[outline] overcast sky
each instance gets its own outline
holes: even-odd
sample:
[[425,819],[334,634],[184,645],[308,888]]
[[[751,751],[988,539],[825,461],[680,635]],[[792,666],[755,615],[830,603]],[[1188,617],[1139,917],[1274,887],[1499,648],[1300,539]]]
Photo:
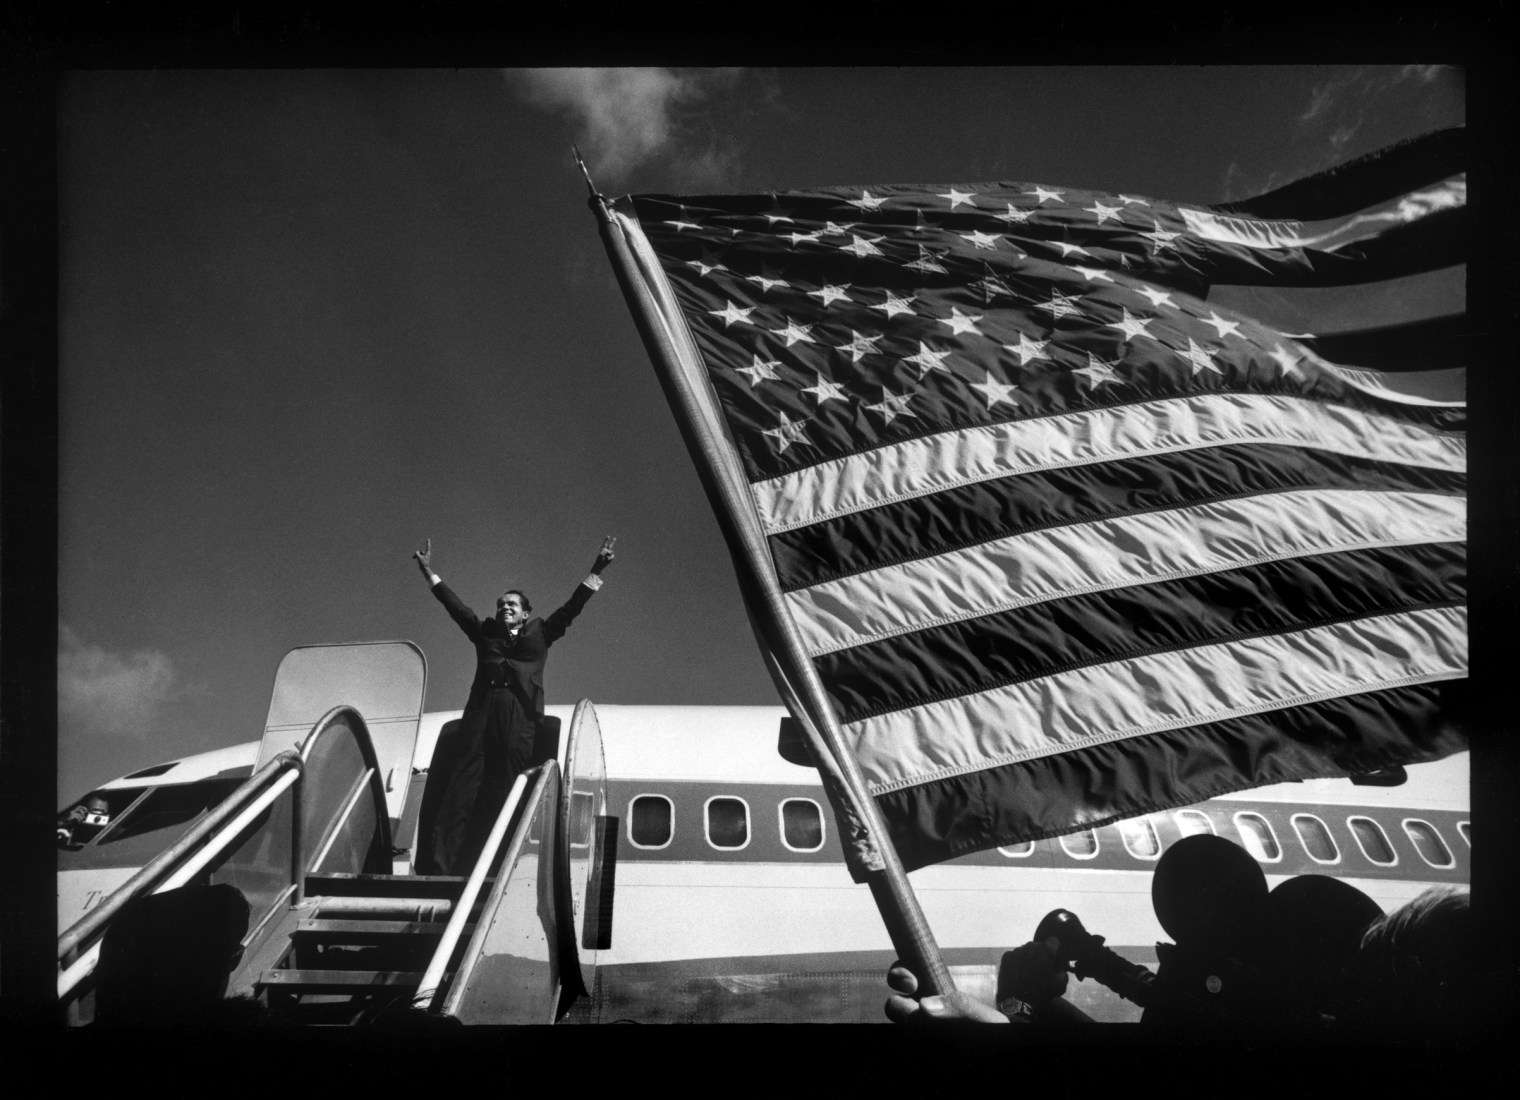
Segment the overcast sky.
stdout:
[[[259,737],[278,660],[294,645],[410,638],[428,655],[428,710],[462,707],[473,670],[472,649],[430,595],[408,555],[430,536],[437,570],[482,614],[505,586],[525,587],[542,614],[571,594],[607,533],[619,538],[607,584],[552,653],[546,684],[549,703],[774,703],[720,537],[607,262],[568,147],[577,140],[604,193],[788,190],[807,186],[1022,181],[1204,202],[1242,198],[1404,138],[1465,121],[1462,76],[1441,66],[994,69],[177,71],[71,73],[60,88],[60,295],[59,802],[139,766]],[[1215,294],[1216,299],[1290,331],[1322,331],[1462,309],[1464,276],[1446,271],[1385,288]]]

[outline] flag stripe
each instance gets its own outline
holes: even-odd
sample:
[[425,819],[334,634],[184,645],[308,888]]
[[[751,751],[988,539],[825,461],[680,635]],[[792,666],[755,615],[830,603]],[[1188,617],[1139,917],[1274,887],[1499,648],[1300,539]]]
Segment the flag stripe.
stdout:
[[1206,241],[1262,249],[1316,248],[1331,251],[1368,239],[1395,226],[1407,225],[1440,211],[1465,206],[1466,178],[1460,174],[1433,187],[1410,193],[1392,201],[1346,217],[1309,222],[1262,219],[1183,207],[1178,210],[1192,233]]
[[1171,508],[1281,490],[1349,487],[1458,495],[1465,493],[1464,473],[1393,464],[1290,447],[1249,444],[1149,455],[1127,461],[1122,468],[1099,464],[1059,468],[964,485],[783,532],[768,540],[783,589],[795,590],[883,566],[934,555],[1018,533],[1142,511]]
[[824,462],[753,484],[755,502],[765,532],[774,534],[868,508],[976,482],[1043,470],[1236,443],[1276,444],[1449,471],[1465,470],[1465,437],[1437,432],[1390,417],[1296,398],[1261,394],[1213,394],[1107,408],[939,433]]
[[1364,692],[1466,676],[1466,608],[1433,608],[1146,656],[1077,669],[988,691],[876,716],[843,726],[874,793],[1107,742]]
[[1230,569],[1255,563],[1356,548],[1465,540],[1465,500],[1431,494],[1309,489],[1097,521],[1023,534],[810,587],[785,595],[810,657],[914,630],[919,630],[1065,596]]
[[1274,633],[1429,606],[1453,606],[1465,599],[1465,544],[1442,543],[1336,553],[1281,561],[1148,585],[1089,593],[890,638],[819,657],[814,661],[842,722],[852,722],[884,713],[1146,653],[1225,641],[1231,637]]
[[876,798],[905,867],[912,869],[998,845],[1059,835],[1125,818],[1200,802],[1226,793],[1263,784],[1361,773],[1394,764],[1436,759],[1465,747],[1465,739],[1443,719],[1455,708],[1451,697],[1460,693],[1463,681],[1447,681],[1332,698],[1291,708],[1176,729],[977,771],[885,792]]

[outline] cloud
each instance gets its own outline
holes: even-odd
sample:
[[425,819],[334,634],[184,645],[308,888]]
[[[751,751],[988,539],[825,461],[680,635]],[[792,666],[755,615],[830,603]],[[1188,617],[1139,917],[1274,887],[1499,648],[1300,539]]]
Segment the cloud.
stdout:
[[149,732],[157,722],[166,704],[185,694],[171,659],[157,650],[140,650],[122,655],[84,642],[68,625],[60,624],[58,662],[58,713],[60,730],[69,729],[92,735],[140,737]]
[[506,76],[530,104],[568,114],[575,122],[578,143],[597,183],[619,181],[639,165],[657,157],[669,157],[682,183],[713,183],[732,168],[736,154],[732,146],[713,137],[698,150],[687,118],[695,105],[738,82],[740,69],[679,70],[663,68],[556,68],[507,71]]

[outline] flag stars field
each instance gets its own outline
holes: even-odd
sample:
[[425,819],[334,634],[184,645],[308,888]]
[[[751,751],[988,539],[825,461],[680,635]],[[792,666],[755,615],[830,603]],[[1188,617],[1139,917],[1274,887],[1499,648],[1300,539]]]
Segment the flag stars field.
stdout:
[[777,361],[771,360],[763,360],[757,355],[753,355],[751,366],[735,368],[737,371],[748,376],[750,389],[756,387],[763,381],[781,381],[777,371],[781,364]]
[[952,315],[948,318],[937,318],[938,323],[948,326],[954,335],[967,334],[984,335],[975,323],[983,319],[983,315],[974,315],[964,314],[956,307],[952,307]]
[[911,307],[916,295],[910,295],[906,298],[899,298],[889,290],[884,292],[886,296],[884,302],[871,304],[870,308],[883,312],[888,319],[901,314],[915,317],[915,311]]
[[899,417],[916,417],[916,414],[909,409],[908,405],[914,395],[910,394],[895,394],[887,387],[883,386],[883,400],[877,404],[865,406],[868,410],[880,414],[884,419],[884,425],[889,425]]
[[1281,370],[1285,377],[1298,374],[1300,357],[1281,344],[1273,347],[1269,354]]
[[818,406],[822,406],[826,402],[832,400],[849,401],[849,396],[843,386],[826,378],[819,372],[815,371],[816,385],[809,387],[802,387],[799,391],[813,396]]
[[784,453],[793,444],[809,444],[805,429],[807,421],[792,421],[783,410],[777,413],[779,424],[773,428],[763,430],[763,434],[771,438],[777,447],[778,452]]
[[826,308],[835,302],[840,300],[851,302],[846,293],[851,288],[849,283],[842,286],[824,285],[820,289],[806,292],[809,296],[818,298],[822,306]]
[[862,259],[872,256],[880,257],[885,255],[876,245],[883,241],[886,237],[865,238],[851,233],[852,241],[848,244],[838,246],[841,251],[848,252]]
[[1219,316],[1216,311],[1211,310],[1208,318],[1199,318],[1202,323],[1213,326],[1216,330],[1218,336],[1221,340],[1230,335],[1244,339],[1240,333],[1240,323],[1227,320]]
[[1153,340],[1158,340],[1155,336],[1147,330],[1146,326],[1153,322],[1155,318],[1147,319],[1140,319],[1131,316],[1127,309],[1121,309],[1121,317],[1120,321],[1107,324],[1102,327],[1118,329],[1123,333],[1126,341],[1142,335]]
[[1074,368],[1073,373],[1086,379],[1090,386],[1095,390],[1102,385],[1122,381],[1118,377],[1116,371],[1117,363],[1100,360],[1090,352],[1087,352],[1088,362],[1085,367]]
[[1049,341],[1037,341],[1030,339],[1027,334],[1020,332],[1018,345],[1007,344],[1001,345],[1008,351],[1019,357],[1021,366],[1027,366],[1031,360],[1051,358],[1043,351]]
[[1196,375],[1206,369],[1222,376],[1224,372],[1207,349],[1200,346],[1189,336],[1187,351],[1177,353],[1192,365],[1192,373]]
[[952,187],[948,192],[937,193],[938,197],[948,200],[950,209],[953,210],[961,205],[974,205],[971,200],[976,197],[975,193],[960,191]]
[[1010,395],[1017,390],[1017,386],[1003,383],[996,378],[991,371],[987,369],[984,381],[979,383],[970,383],[970,388],[977,390],[982,393],[987,402],[987,407],[990,412],[998,403],[1016,404]]
[[884,335],[866,335],[851,329],[851,339],[848,343],[841,345],[834,345],[837,350],[850,352],[852,362],[858,362],[867,354],[879,353],[874,346]]
[[810,324],[800,324],[788,318],[783,318],[786,322],[785,326],[778,330],[770,330],[775,334],[784,338],[786,342],[786,347],[790,347],[799,342],[816,343],[811,334],[811,330],[814,326]]
[[754,324],[749,320],[749,316],[757,307],[739,308],[731,301],[727,301],[725,309],[719,310],[712,310],[707,312],[711,315],[721,318],[724,322],[724,327],[727,328],[736,323]]
[[1058,291],[1052,291],[1051,301],[1038,303],[1035,308],[1041,309],[1050,313],[1053,319],[1059,320],[1061,318],[1074,315],[1081,316],[1081,310],[1076,306],[1080,296],[1067,296]]
[[942,361],[952,353],[948,351],[935,351],[920,341],[918,352],[911,356],[903,357],[904,362],[911,363],[919,367],[919,377],[920,381],[934,370],[949,371]]

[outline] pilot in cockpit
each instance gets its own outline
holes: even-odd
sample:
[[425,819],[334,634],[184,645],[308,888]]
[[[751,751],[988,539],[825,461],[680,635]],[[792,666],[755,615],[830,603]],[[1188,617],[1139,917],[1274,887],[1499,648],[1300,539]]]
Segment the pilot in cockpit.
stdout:
[[58,847],[80,847],[110,823],[110,810],[108,802],[103,795],[95,794],[76,805],[57,822],[56,841]]

